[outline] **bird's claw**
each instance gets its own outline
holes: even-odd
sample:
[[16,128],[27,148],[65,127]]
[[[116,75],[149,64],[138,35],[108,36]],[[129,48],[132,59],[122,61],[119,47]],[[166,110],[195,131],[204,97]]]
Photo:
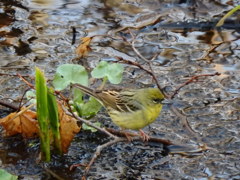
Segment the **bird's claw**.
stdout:
[[132,134],[127,133],[129,132],[124,132],[124,134],[126,137],[129,143],[130,142],[133,140],[133,139],[131,135]]
[[142,141],[147,142],[150,138],[150,136],[144,132],[144,131],[140,129],[139,131],[140,137],[144,140]]

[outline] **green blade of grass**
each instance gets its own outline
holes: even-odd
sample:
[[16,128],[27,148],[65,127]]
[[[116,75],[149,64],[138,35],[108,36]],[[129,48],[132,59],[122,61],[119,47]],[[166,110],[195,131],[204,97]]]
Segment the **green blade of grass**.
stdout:
[[54,94],[54,90],[48,88],[48,94],[47,92],[48,102],[48,106],[49,118],[51,129],[51,130],[53,137],[54,145],[56,149],[59,154],[62,154],[61,138],[60,131],[60,124],[58,114],[58,110],[56,96]]
[[223,15],[225,16],[221,18],[216,25],[216,27],[222,26],[223,25],[225,20],[235,12],[240,9],[240,5],[237,6],[231,10],[225,15]]
[[40,135],[42,159],[43,160],[47,162],[51,161],[50,160],[50,139],[49,126],[48,111],[47,90],[46,81],[44,77],[44,73],[38,68],[37,67],[35,68],[36,72],[36,90],[37,110],[37,116],[40,129]]

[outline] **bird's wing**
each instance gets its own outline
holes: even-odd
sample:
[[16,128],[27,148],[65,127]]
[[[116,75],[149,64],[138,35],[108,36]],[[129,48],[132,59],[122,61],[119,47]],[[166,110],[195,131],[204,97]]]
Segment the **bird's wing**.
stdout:
[[128,92],[127,94],[123,92],[124,93],[120,93],[116,91],[112,91],[108,90],[109,91],[103,91],[100,93],[98,93],[99,98],[101,99],[103,103],[106,107],[110,107],[118,111],[123,112],[133,112],[139,110],[140,110],[140,104],[131,96],[134,96],[134,93],[132,93],[132,94]]

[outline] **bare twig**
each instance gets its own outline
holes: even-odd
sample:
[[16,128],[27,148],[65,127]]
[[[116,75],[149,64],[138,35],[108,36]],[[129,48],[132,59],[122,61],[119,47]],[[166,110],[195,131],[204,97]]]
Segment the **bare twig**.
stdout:
[[[157,138],[153,137],[150,136],[148,140],[148,142],[155,142],[163,144],[167,146],[170,145],[176,145],[176,144],[168,140],[164,139]],[[112,134],[113,134],[119,137],[125,137],[125,133],[122,131],[118,131],[114,129],[110,128],[105,129]],[[128,132],[127,134],[132,137],[136,137],[132,139],[142,141],[142,138],[138,136],[140,135],[137,133]]]
[[70,27],[72,28],[72,41],[71,45],[74,45],[76,41],[76,36],[77,32],[75,27],[74,26]]
[[[155,82],[158,88],[162,91],[166,98],[168,98],[168,96],[163,90],[161,87],[155,74],[152,66],[152,62],[157,56],[157,54],[154,55],[151,60],[146,59],[136,48],[135,46],[136,38],[136,37],[130,30],[129,28],[129,32],[132,37],[132,41],[131,42],[125,41],[128,42],[130,44],[133,50],[138,57],[139,57],[148,64],[149,68],[149,70],[145,68],[139,64],[135,62],[132,63],[132,61],[130,64],[134,65],[145,71],[150,75],[151,75]],[[127,61],[129,60],[124,60]]]
[[173,106],[171,106],[171,110],[176,116],[180,118],[180,121],[183,127],[184,128],[185,128],[190,135],[191,137],[195,137],[198,141],[200,143],[202,143],[201,136],[200,138],[201,135],[193,130],[191,126],[190,126],[186,116],[181,113],[178,109]]
[[19,109],[18,106],[2,100],[0,100],[0,105],[1,105],[5,107],[7,107],[16,111]]
[[18,77],[28,85],[31,89],[35,89],[35,86],[26,80],[22,75],[18,74],[17,75]]
[[27,102],[23,104],[22,104],[24,96],[26,95],[27,91],[31,90],[30,89],[26,89],[23,94],[20,101],[19,105],[19,109],[20,111],[21,107],[25,106],[23,105],[26,104]]
[[[19,76],[19,74],[14,74],[4,73],[0,73],[0,76]],[[27,75],[20,75],[23,77],[27,77],[31,78],[31,76]]]
[[[136,38],[132,35],[133,36],[133,39],[131,44],[132,48],[137,55],[138,56],[147,63],[149,64],[149,60],[147,59],[135,48],[135,41],[136,41]],[[132,34],[132,33],[131,33]]]
[[98,146],[91,160],[85,169],[84,174],[82,178],[82,180],[85,180],[90,169],[92,165],[100,154],[103,149],[119,142],[127,141],[127,139],[125,138],[121,138],[117,137],[112,140],[104,144]]
[[54,172],[50,169],[44,166],[43,165],[44,170],[52,176],[55,178],[53,179],[60,180],[64,180],[64,178],[63,178]]
[[161,91],[164,95],[166,98],[170,98],[169,97],[163,90],[158,82],[157,78],[154,73],[150,70],[147,69],[140,64],[139,63],[128,60],[126,60],[121,57],[114,57],[119,61],[116,61],[122,63],[135,66],[142,70],[146,72],[151,76],[152,76],[152,77],[156,83],[156,84]]
[[95,125],[89,121],[74,115],[75,114],[70,112],[65,108],[63,107],[64,110],[66,114],[71,116],[77,119],[77,120],[86,124],[89,126],[90,126],[96,129],[112,138],[114,138],[114,139],[118,137],[116,136],[115,136],[103,128],[101,128]]
[[177,88],[176,89],[174,92],[170,97],[170,99],[174,99],[172,98],[177,94],[180,89],[189,84],[193,82],[198,81],[199,78],[202,77],[213,76],[217,76],[222,75],[218,72],[217,72],[213,74],[203,74],[194,76],[189,79],[189,80],[182,84]]

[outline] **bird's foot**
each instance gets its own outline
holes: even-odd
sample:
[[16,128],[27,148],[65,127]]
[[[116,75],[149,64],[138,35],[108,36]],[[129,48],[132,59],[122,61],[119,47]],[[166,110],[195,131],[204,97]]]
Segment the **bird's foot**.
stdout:
[[140,129],[139,131],[140,137],[144,140],[142,141],[147,142],[150,138],[150,136],[144,132],[144,131]]
[[126,137],[129,143],[130,142],[133,140],[133,139],[131,134],[127,132],[123,131],[125,132],[123,132]]
[[72,164],[69,169],[71,171],[77,167],[87,167],[87,165],[85,164]]

